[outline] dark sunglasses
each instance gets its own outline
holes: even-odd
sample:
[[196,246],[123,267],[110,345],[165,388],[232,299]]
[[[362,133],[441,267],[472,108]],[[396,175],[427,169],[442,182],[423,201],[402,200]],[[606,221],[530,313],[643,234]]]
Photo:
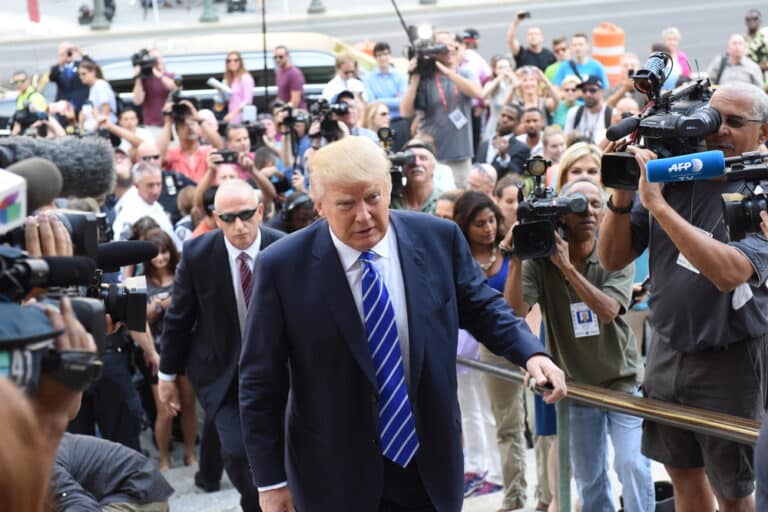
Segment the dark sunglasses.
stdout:
[[746,18],[745,16],[745,21],[749,22],[750,21],[758,21],[760,18],[757,16],[747,16]]
[[161,155],[157,154],[153,154],[155,155],[147,155],[140,158],[144,161],[149,161],[157,159],[160,159]]
[[248,209],[239,212],[233,213],[225,213],[217,214],[220,220],[226,223],[231,223],[235,222],[236,218],[240,218],[242,221],[246,221],[250,219],[254,216],[258,209]]

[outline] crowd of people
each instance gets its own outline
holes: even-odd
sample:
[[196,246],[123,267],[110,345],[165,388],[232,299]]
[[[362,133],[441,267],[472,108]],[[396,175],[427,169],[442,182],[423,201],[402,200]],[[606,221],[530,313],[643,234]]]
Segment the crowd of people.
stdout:
[[[635,89],[632,74],[643,67],[636,54],[623,54],[620,78],[611,82],[604,66],[592,56],[588,34],[556,34],[549,47],[543,31],[520,12],[507,28],[508,54],[483,57],[478,30],[435,31],[431,43],[443,46],[430,58],[414,56],[405,72],[394,67],[388,42],[373,45],[374,69],[364,74],[352,54],[336,54],[335,75],[321,91],[326,110],[308,109],[303,71],[292,64],[290,47],[274,47],[277,93],[268,110],[251,119],[255,83],[238,51],[227,52],[221,79],[230,92],[210,110],[174,94],[179,85],[157,49],[149,49],[135,67],[130,106],[119,100],[97,63],[75,44],[63,42],[48,76],[56,97],[46,97],[22,70],[12,76],[19,95],[11,133],[38,137],[103,136],[113,142],[116,183],[111,193],[90,200],[59,198],[58,206],[104,213],[113,240],[147,240],[158,247],[158,256],[108,277],[116,282],[143,274],[147,282],[146,330],[111,329],[103,351],[103,377],[82,395],[82,405],[67,427],[71,434],[96,435],[142,453],[141,432],[150,427],[158,450],[157,469],[168,469],[173,437],[183,441],[183,464],[198,465],[194,484],[206,491],[218,490],[224,469],[240,494],[244,511],[337,510],[340,502],[357,510],[459,510],[463,498],[501,492],[501,511],[522,509],[527,504],[526,449],[536,449],[537,482],[532,486],[537,512],[558,510],[554,403],[566,393],[562,374],[576,382],[757,420],[765,412],[768,320],[768,214],[763,212],[763,231],[731,241],[722,213],[720,195],[745,191],[741,182],[695,181],[660,185],[645,180],[645,164],[659,156],[648,149],[606,140],[606,129],[641,112],[647,99]],[[571,405],[569,426],[572,473],[582,511],[615,510],[607,447],[609,439],[626,512],[655,511],[656,504],[650,459],[663,463],[673,484],[676,511],[755,511],[755,448],[589,406]],[[766,149],[768,44],[759,11],[748,10],[745,34],[734,33],[705,73],[716,89],[709,104],[720,116],[721,126],[706,136],[706,146],[730,157]],[[587,206],[558,217],[552,256],[528,260],[515,251],[519,204],[537,188],[562,199],[581,197]],[[529,402],[523,386],[454,365],[457,355],[526,370],[540,383],[555,388]],[[619,150],[630,153],[643,173],[637,191],[607,188],[601,180],[602,154]],[[694,79],[679,29],[667,26],[652,49],[671,56],[663,91]],[[58,455],[98,449],[79,436],[65,438]],[[67,510],[63,486],[74,479],[57,469],[52,480],[61,510]],[[636,330],[627,319],[631,311],[649,314],[645,325]],[[768,506],[759,486],[766,468],[757,460],[758,506]],[[537,180],[526,171],[533,158],[547,169]],[[408,157],[391,164],[381,147]],[[648,277],[650,297],[636,293]]]

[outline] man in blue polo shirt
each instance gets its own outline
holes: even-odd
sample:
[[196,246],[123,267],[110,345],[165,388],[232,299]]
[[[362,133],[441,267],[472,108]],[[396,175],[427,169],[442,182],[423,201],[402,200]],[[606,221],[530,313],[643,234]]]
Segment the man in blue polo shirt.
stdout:
[[376,60],[377,67],[366,75],[364,81],[368,102],[381,101],[389,108],[390,126],[395,132],[394,150],[399,148],[409,139],[409,125],[407,120],[401,118],[400,109],[400,102],[408,86],[406,75],[398,71],[392,66],[390,45],[386,42],[377,42],[374,46],[374,56]]

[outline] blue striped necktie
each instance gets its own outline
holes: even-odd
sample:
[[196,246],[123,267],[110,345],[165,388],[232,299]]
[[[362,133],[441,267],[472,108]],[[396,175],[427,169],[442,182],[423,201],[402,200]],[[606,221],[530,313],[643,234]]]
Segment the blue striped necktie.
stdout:
[[379,431],[383,455],[388,459],[403,467],[407,466],[417,451],[419,443],[405,381],[403,364],[393,306],[383,280],[373,265],[374,252],[366,251],[359,256],[364,267],[362,281],[364,323],[372,356],[379,394]]

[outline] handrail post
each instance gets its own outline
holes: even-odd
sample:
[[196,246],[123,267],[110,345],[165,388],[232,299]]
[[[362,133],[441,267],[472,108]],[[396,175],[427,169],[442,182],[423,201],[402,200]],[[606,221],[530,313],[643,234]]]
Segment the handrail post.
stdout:
[[570,405],[568,399],[565,399],[556,404],[557,418],[557,478],[558,500],[558,512],[571,512],[570,459],[570,436],[569,409]]

